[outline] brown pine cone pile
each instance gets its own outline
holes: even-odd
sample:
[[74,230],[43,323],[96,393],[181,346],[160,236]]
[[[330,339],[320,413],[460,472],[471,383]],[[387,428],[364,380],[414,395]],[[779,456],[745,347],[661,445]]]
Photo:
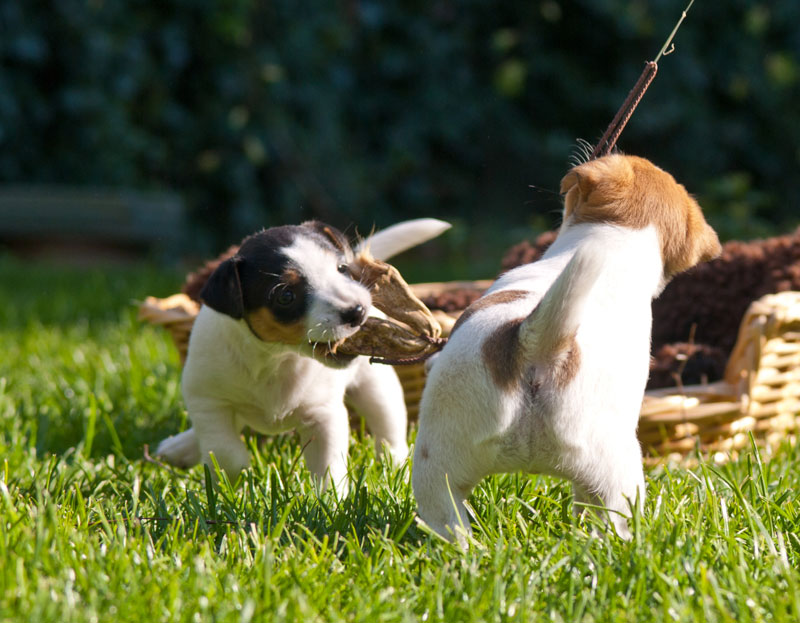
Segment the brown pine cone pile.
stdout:
[[421,298],[422,302],[431,310],[440,310],[449,313],[458,312],[462,311],[481,296],[483,290],[467,288],[462,288],[442,292],[427,296]]
[[532,243],[529,241],[524,241],[517,244],[508,249],[501,260],[501,273],[516,267],[536,261],[541,257],[553,242],[557,236],[557,230],[545,232],[539,235]]
[[672,387],[679,384],[688,385],[704,383],[722,378],[727,360],[727,355],[722,349],[704,344],[684,343],[664,344],[655,351],[651,361],[648,388],[657,388]]
[[685,341],[691,332],[692,325],[696,325],[695,342],[717,347],[729,354],[734,346],[742,318],[750,303],[766,294],[790,290],[800,290],[800,228],[792,234],[748,242],[732,241],[725,243],[720,257],[710,262],[702,264],[674,278],[653,305],[653,343],[657,346],[667,343]]

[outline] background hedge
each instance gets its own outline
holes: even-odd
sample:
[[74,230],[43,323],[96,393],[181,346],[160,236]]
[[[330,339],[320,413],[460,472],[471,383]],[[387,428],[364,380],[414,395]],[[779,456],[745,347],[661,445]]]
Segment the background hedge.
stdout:
[[[559,200],[554,192],[578,137],[597,140],[648,59],[654,57],[684,6],[683,0],[594,0],[510,2],[430,0],[163,0],[0,0],[0,183],[32,182],[176,189],[187,199],[196,235],[192,244],[219,247],[261,226],[318,217],[343,227],[353,222],[363,229],[414,216],[431,215],[497,228],[507,224],[542,229],[555,223]],[[723,237],[750,237],[794,225],[800,213],[796,191],[800,151],[800,4],[797,0],[696,2],[676,40],[676,53],[661,60],[659,74],[620,142],[622,150],[652,158],[698,194]]]

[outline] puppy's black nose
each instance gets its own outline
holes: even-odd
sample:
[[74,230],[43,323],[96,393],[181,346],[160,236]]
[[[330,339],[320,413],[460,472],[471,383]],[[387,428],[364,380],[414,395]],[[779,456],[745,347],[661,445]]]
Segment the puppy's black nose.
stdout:
[[342,322],[353,327],[357,327],[363,324],[366,319],[367,311],[362,305],[358,304],[342,312],[341,315]]

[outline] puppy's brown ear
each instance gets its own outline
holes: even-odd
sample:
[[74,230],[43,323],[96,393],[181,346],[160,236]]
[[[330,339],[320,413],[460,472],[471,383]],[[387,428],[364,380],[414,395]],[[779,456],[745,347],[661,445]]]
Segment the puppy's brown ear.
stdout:
[[574,169],[571,169],[562,179],[560,185],[560,192],[563,196],[565,194],[575,186],[579,184],[580,176],[578,172]]
[[699,247],[700,249],[700,262],[710,261],[720,256],[722,251],[722,248],[717,234],[711,226],[706,223],[703,230]]
[[562,178],[560,186],[560,192],[564,197],[564,219],[566,220],[575,210],[581,199],[581,184],[582,176],[574,167]]
[[598,171],[599,162],[595,160],[576,167],[571,170],[562,178],[560,188],[561,194],[565,196],[565,202],[568,214],[575,204],[587,200],[589,196],[598,184],[602,176],[600,171]]
[[588,193],[591,189],[595,182],[591,175],[592,171],[585,166],[585,164],[570,170],[561,180],[561,186],[560,190],[562,195],[564,195],[574,188],[578,188],[582,193]]
[[200,293],[200,297],[203,302],[216,311],[230,316],[235,319],[241,319],[244,314],[244,308],[243,295],[239,272],[240,257],[235,255],[219,264],[211,275]]

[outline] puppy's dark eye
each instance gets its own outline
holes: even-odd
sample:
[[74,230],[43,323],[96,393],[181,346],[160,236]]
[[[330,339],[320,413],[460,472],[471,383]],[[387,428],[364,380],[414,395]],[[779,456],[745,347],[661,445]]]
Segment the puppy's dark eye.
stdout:
[[337,267],[338,271],[339,272],[343,274],[349,275],[349,267],[346,263],[342,263]]
[[293,291],[287,288],[281,291],[277,296],[275,300],[278,305],[283,306],[288,306],[292,304],[295,300],[295,295]]

